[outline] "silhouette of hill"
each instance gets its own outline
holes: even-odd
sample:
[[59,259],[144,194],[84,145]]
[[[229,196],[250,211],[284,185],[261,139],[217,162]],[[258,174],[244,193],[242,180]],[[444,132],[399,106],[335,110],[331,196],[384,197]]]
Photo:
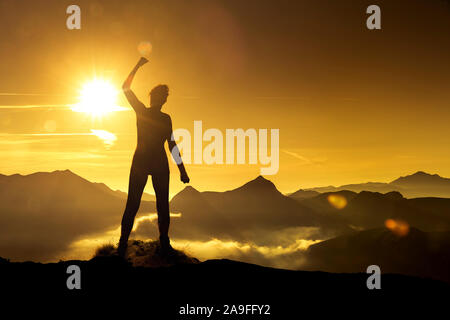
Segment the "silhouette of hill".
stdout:
[[297,200],[301,200],[309,198],[311,198],[320,194],[319,192],[311,190],[307,190],[299,189],[299,190],[295,192],[288,195],[290,197]]
[[[127,193],[119,190],[115,190],[113,191],[103,183],[95,183],[103,186],[101,186],[105,191],[110,192],[112,192],[112,194],[126,200],[128,195]],[[156,201],[156,199],[155,195],[154,195],[147,193],[144,192],[141,199],[144,201]]]
[[332,205],[328,199],[329,195],[336,195],[344,198],[348,204],[351,200],[358,195],[356,193],[351,191],[345,190],[335,192],[319,193],[317,196],[308,198],[301,201],[302,204],[310,208],[322,213],[328,213],[332,212],[335,217],[335,213],[340,211]]
[[304,206],[297,201],[280,193],[273,183],[260,176],[238,188],[224,192],[200,192],[191,187],[187,187],[182,191],[173,197],[170,204],[172,212],[180,212],[183,216],[179,219],[173,219],[171,232],[173,236],[186,239],[209,239],[216,237],[241,241],[253,241],[257,243],[265,243],[271,239],[262,237],[262,233],[277,231],[292,227],[319,227],[320,219],[312,210]]
[[[116,227],[120,222],[125,204],[125,200],[103,184],[92,183],[69,170],[49,172],[39,172],[28,175],[15,174],[10,176],[0,175],[0,244],[0,253],[14,260],[43,260],[54,259],[69,246],[71,242],[83,235],[92,234],[106,231]],[[142,202],[141,211],[155,211],[155,202]]]
[[343,185],[338,187],[332,186],[323,187],[319,187],[304,189],[307,191],[315,191],[321,193],[325,193],[336,192],[345,190],[350,191],[357,193],[364,191],[369,191],[373,192],[386,193],[394,191],[398,191],[402,193],[405,191],[399,186],[394,186],[387,183],[375,182],[368,182],[366,183],[355,184],[351,184]]
[[[369,275],[365,273],[343,274],[282,270],[228,260],[210,260],[199,263],[178,264],[168,267],[149,268],[145,267],[134,267],[115,257],[96,257],[88,261],[71,260],[48,264],[30,263],[12,263],[0,257],[0,280],[2,284],[0,288],[4,303],[18,294],[23,298],[29,294],[35,302],[55,302],[64,299],[68,302],[85,302],[94,301],[97,306],[100,300],[124,302],[129,301],[135,310],[144,305],[147,314],[164,319],[179,319],[180,307],[191,306],[212,306],[219,311],[214,312],[212,319],[223,319],[224,304],[250,304],[269,305],[270,319],[286,319],[299,313],[316,312],[325,306],[356,305],[360,308],[369,308],[375,306],[384,312],[398,305],[400,299],[413,303],[417,301],[423,303],[424,297],[440,297],[448,293],[449,285],[442,282],[393,274],[383,274],[381,280],[382,291],[367,290],[366,281]],[[71,264],[80,267],[81,283],[81,290],[67,290],[66,283],[68,278],[67,269]],[[332,308],[331,312],[335,313],[336,309]]]
[[448,187],[450,184],[450,179],[441,177],[437,174],[433,174],[433,175],[426,173],[422,171],[419,171],[414,174],[399,178],[391,182],[391,184],[398,185],[406,187],[415,187],[423,185],[424,186],[435,186],[440,185]]
[[437,219],[442,219],[442,228],[445,228],[445,224],[444,222],[449,220],[450,214],[450,199],[446,198],[415,198],[413,199],[408,199],[408,203],[409,203],[414,207],[425,212],[425,215],[429,214]]
[[[384,227],[388,219],[401,220],[411,227],[428,232],[450,230],[450,198],[422,198],[406,199],[399,192],[380,193],[363,191],[359,193],[344,190],[339,192],[323,193],[311,197],[300,199],[282,194],[272,182],[261,176],[237,188],[225,192],[199,191],[189,185],[171,200],[171,211],[181,213],[180,217],[173,217],[171,224],[171,236],[177,239],[199,241],[215,239],[234,241],[244,244],[249,243],[259,246],[288,247],[300,239],[323,240],[360,230]],[[126,200],[102,183],[92,183],[70,171],[66,171],[42,172],[24,176],[20,175],[0,176],[0,254],[15,260],[35,260],[46,261],[59,258],[75,240],[88,236],[92,237],[118,227]],[[134,233],[135,238],[157,238],[156,221],[142,220]],[[263,254],[255,251],[254,256],[244,252],[234,258],[271,265]],[[155,212],[155,203],[143,201],[140,212]],[[344,199],[344,206],[338,209],[329,198]],[[287,261],[297,261],[297,256],[286,256]]]
[[281,194],[277,189],[275,185],[270,181],[261,176],[258,176],[258,177],[233,190],[229,191],[232,192],[237,193],[248,194],[251,196],[255,193],[266,194],[270,196],[272,196],[275,194]]
[[[323,193],[305,198],[299,198],[283,195],[272,182],[262,177],[258,177],[236,189],[224,192],[200,192],[188,186],[171,200],[171,212],[181,212],[181,218],[173,220],[171,232],[176,238],[208,240],[216,237],[222,239],[253,242],[262,245],[270,245],[279,240],[272,237],[272,233],[289,228],[298,228],[298,238],[307,239],[325,239],[356,230],[384,227],[387,219],[399,219],[414,227],[427,231],[435,231],[450,230],[450,202],[446,199],[432,198],[406,199],[399,192],[393,191],[383,194],[376,192],[363,191],[358,193],[346,190]],[[330,196],[344,198],[345,202],[344,208],[337,208],[330,201]],[[142,224],[136,235],[141,236],[153,229],[151,236],[156,236],[155,229]]]
[[435,231],[450,230],[450,215],[444,216],[432,211],[431,208],[421,208],[414,206],[415,202],[404,198],[398,193],[393,192],[384,194],[363,191],[354,197],[342,211],[343,217],[352,224],[365,229],[384,226],[387,219],[399,219],[406,222],[411,226],[427,231]]
[[378,265],[383,273],[397,273],[432,278],[450,282],[450,232],[442,232],[426,233],[412,227],[406,235],[400,236],[385,228],[378,228],[341,236],[315,244],[309,247],[306,253],[306,270],[318,270],[330,272],[358,272],[370,265]]
[[331,192],[335,192],[343,190],[347,190],[355,192],[367,191],[385,193],[396,191],[400,193],[407,198],[424,197],[437,197],[450,198],[450,179],[441,177],[436,174],[430,174],[420,171],[414,173],[414,174],[399,178],[389,183],[372,182],[357,184],[348,184],[337,187],[333,186],[324,187],[320,187],[305,189],[307,191],[314,191],[322,193]]
[[408,197],[441,197],[450,198],[450,179],[442,177],[436,174],[433,175],[420,171],[408,176],[398,178],[390,183],[390,185],[396,186],[401,188],[406,191],[407,191]]
[[[399,192],[391,192],[384,194],[373,192],[363,191],[359,193],[344,190],[339,192],[324,193],[312,198],[302,200],[300,203],[314,210],[325,218],[321,220],[325,222],[327,218],[337,221],[336,226],[340,225],[344,225],[357,230],[383,227],[388,219],[398,219],[408,223],[408,225],[427,231],[439,231],[450,230],[450,199],[432,198],[427,198],[405,199]],[[329,195],[336,195],[345,199],[346,205],[340,209],[336,208],[329,200]],[[341,229],[342,234],[349,230]]]

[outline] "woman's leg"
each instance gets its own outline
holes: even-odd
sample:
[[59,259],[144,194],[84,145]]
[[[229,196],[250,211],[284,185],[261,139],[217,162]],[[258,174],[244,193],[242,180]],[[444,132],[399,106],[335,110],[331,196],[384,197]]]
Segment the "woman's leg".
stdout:
[[130,235],[134,222],[135,217],[140,205],[140,203],[143,191],[147,182],[148,176],[144,170],[140,170],[133,166],[130,171],[129,183],[128,196],[125,209],[122,220],[121,229],[121,235],[119,243],[118,252],[119,256],[125,257],[129,235]]
[[169,226],[170,222],[169,207],[169,172],[165,172],[163,173],[158,173],[152,174],[152,179],[153,187],[155,191],[156,199],[156,203],[158,215],[158,223],[160,235],[161,245],[164,247],[170,245],[168,235]]

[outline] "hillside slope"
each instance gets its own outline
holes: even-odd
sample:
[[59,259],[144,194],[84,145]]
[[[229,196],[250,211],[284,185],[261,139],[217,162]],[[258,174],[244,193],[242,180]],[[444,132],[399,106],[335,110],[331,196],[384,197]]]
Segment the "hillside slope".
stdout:
[[[116,259],[102,257],[86,261],[69,261],[52,264],[16,263],[0,262],[0,291],[6,299],[20,293],[22,299],[27,295],[32,295],[33,301],[52,302],[63,300],[70,302],[76,301],[86,303],[95,302],[95,307],[99,308],[99,301],[108,300],[107,309],[113,301],[129,301],[131,310],[145,306],[146,314],[150,316],[160,315],[163,319],[185,319],[179,316],[180,308],[187,306],[213,306],[215,310],[212,319],[224,319],[225,305],[242,305],[255,304],[269,306],[270,316],[263,317],[270,319],[283,319],[308,312],[325,313],[324,306],[340,306],[329,310],[335,315],[348,313],[348,309],[341,306],[358,306],[358,308],[370,308],[376,305],[378,310],[384,312],[396,307],[400,297],[409,303],[422,302],[424,298],[444,296],[449,293],[449,286],[441,282],[405,276],[384,274],[381,279],[382,290],[368,290],[366,282],[369,275],[364,273],[354,274],[336,274],[317,272],[293,271],[269,268],[228,260],[210,260],[196,264],[182,264],[169,267],[154,268],[132,267]],[[80,267],[81,283],[81,290],[68,290],[66,286],[68,275],[66,271],[71,264]],[[247,318],[242,316],[237,319]]]
[[403,236],[399,236],[384,228],[363,231],[341,236],[310,246],[306,253],[307,265],[304,269],[332,272],[358,272],[373,264],[379,266],[384,273],[398,273],[432,278],[450,282],[450,232],[442,232],[428,233],[412,228]]
[[[81,236],[89,234],[104,232],[119,225],[125,205],[125,200],[103,184],[93,183],[77,175],[69,170],[49,172],[41,172],[25,175],[0,176],[0,255],[7,256],[14,260],[38,260],[42,261],[53,259],[76,239]],[[143,202],[140,211],[155,211],[155,202]]]

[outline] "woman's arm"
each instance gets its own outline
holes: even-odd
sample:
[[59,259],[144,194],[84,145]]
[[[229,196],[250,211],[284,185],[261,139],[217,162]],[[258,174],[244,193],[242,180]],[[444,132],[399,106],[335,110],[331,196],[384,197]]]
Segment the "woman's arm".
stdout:
[[188,175],[186,171],[178,148],[175,142],[171,139],[172,140],[168,140],[168,145],[171,152],[172,156],[177,164],[180,172],[180,177],[182,182],[185,183],[189,183],[190,180]]
[[134,93],[130,88],[132,82],[136,73],[141,66],[148,62],[149,61],[145,58],[141,57],[137,64],[136,65],[132,70],[125,81],[124,82],[122,86],[123,91],[126,97],[130,104],[136,112],[141,111],[142,108],[146,107],[139,101]]
[[190,179],[186,171],[178,148],[175,142],[172,129],[172,122],[169,116],[169,130],[170,134],[167,138],[168,144],[169,149],[173,158],[177,164],[178,168],[180,172],[180,178],[183,183],[189,183]]

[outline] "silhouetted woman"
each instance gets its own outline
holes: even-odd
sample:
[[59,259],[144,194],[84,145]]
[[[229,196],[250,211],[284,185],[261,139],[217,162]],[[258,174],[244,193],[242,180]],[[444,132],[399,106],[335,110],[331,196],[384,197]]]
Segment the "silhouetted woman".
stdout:
[[137,147],[133,159],[130,174],[128,196],[125,211],[123,215],[120,239],[118,249],[118,253],[121,257],[125,257],[129,235],[132,229],[135,217],[140,205],[141,197],[149,175],[151,175],[156,198],[160,239],[160,246],[163,253],[167,253],[172,249],[168,235],[170,219],[169,210],[169,169],[167,156],[164,147],[165,141],[168,141],[169,149],[177,162],[181,177],[181,182],[189,183],[189,178],[182,163],[178,149],[172,137],[172,123],[169,115],[161,112],[162,105],[167,101],[168,93],[168,85],[158,85],[150,91],[150,108],[145,107],[137,98],[130,88],[134,75],[141,66],[149,61],[142,57],[129,75],[122,87],[126,97],[136,113],[137,119]]

